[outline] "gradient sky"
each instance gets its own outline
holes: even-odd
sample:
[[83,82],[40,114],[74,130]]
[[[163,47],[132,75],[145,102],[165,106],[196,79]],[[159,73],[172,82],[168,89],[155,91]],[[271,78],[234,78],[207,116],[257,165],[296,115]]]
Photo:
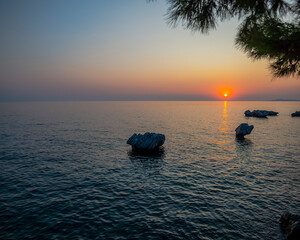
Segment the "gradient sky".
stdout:
[[300,79],[284,78],[271,81],[272,77],[268,69],[267,61],[253,61],[234,47],[234,40],[239,21],[233,20],[218,24],[218,28],[207,35],[192,32],[181,27],[171,28],[167,23],[165,15],[167,8],[165,1],[161,0],[150,4],[145,0],[62,0],[28,0],[24,1],[8,0],[0,0],[0,101],[19,100],[182,100],[202,100],[221,99],[220,94],[223,88],[228,88],[232,100],[266,100],[279,98],[300,99]]

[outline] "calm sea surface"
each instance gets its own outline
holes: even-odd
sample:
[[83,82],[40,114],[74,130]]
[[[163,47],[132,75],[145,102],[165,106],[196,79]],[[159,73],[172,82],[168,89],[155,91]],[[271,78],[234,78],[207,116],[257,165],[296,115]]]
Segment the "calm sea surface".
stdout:
[[[206,239],[282,239],[279,224],[280,215],[286,211],[300,213],[300,118],[292,118],[290,114],[300,109],[300,102],[223,102],[66,102],[0,103],[0,239]],[[141,155],[134,153],[126,142],[133,133],[143,133],[148,131],[165,134],[166,138],[164,148],[154,155]],[[243,112],[248,109],[262,109],[278,111],[280,115],[266,119],[245,118]],[[234,129],[242,122],[254,124],[254,130],[245,141],[236,141]]]

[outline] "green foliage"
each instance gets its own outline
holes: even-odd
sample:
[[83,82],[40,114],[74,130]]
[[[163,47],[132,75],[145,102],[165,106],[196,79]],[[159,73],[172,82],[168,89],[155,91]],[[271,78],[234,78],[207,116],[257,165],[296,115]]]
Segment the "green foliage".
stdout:
[[206,34],[211,29],[216,28],[218,22],[235,17],[241,21],[236,38],[236,46],[242,50],[250,57],[254,59],[260,59],[264,58],[270,60],[270,68],[275,78],[292,75],[300,76],[300,0],[292,0],[288,1],[282,0],[190,0],[166,0],[169,5],[167,14],[169,23],[174,27],[181,23],[184,27],[193,31],[199,31]]
[[299,23],[285,23],[278,19],[265,16],[259,19],[253,18],[247,18],[241,25],[236,37],[236,45],[240,48],[252,58],[257,59],[267,58],[271,62],[270,67],[275,77],[279,77],[293,75],[300,77],[300,28]]

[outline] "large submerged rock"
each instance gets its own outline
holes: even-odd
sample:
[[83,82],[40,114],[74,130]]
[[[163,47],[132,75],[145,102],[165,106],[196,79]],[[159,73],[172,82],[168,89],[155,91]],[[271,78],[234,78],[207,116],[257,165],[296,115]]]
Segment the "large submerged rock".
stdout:
[[245,116],[251,117],[266,118],[268,117],[266,116],[277,116],[278,114],[279,113],[274,111],[260,110],[255,110],[251,112],[252,111],[248,110],[244,112]]
[[291,114],[292,117],[300,117],[300,111],[296,111],[296,112]]
[[285,235],[287,240],[296,240],[300,239],[300,219],[299,215],[288,213],[283,213],[280,219],[280,226],[282,231]]
[[127,144],[131,145],[134,150],[138,150],[149,151],[156,149],[164,144],[165,140],[165,136],[162,134],[150,133],[148,132],[144,134],[138,134],[134,133],[127,141]]
[[235,129],[236,133],[236,137],[239,139],[244,139],[244,136],[250,134],[252,131],[254,127],[253,125],[248,125],[247,123],[243,123],[241,124]]

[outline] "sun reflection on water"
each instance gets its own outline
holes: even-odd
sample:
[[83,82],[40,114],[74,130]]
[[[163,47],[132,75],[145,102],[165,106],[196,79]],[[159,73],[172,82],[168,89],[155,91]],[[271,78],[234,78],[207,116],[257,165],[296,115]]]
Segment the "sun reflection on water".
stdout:
[[224,101],[223,115],[221,116],[223,117],[222,122],[221,132],[225,135],[229,134],[228,133],[228,122],[227,117],[228,119],[227,108],[227,101]]
[[230,141],[230,130],[228,124],[228,116],[227,105],[228,105],[227,101],[224,101],[222,117],[221,116],[220,129],[221,134],[220,135],[220,139],[218,140],[218,144],[223,146],[228,144]]
[[227,119],[227,101],[224,101],[224,104],[223,117],[225,117],[225,115]]

